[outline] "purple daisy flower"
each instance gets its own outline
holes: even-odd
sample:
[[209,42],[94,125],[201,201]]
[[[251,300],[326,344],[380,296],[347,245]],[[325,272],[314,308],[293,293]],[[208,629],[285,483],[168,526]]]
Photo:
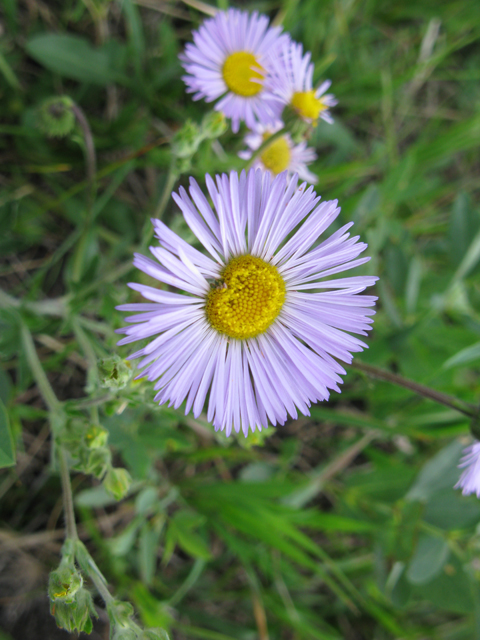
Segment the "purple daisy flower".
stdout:
[[[270,171],[274,176],[286,170],[289,176],[297,173],[299,178],[311,184],[315,184],[318,180],[317,176],[307,169],[307,165],[313,162],[317,157],[313,148],[308,147],[305,141],[295,144],[288,133],[273,141],[253,163],[251,168],[258,168],[264,171]],[[258,125],[255,130],[245,136],[244,141],[249,148],[237,154],[244,160],[250,160],[254,152],[274,133],[278,131],[283,127],[283,123],[279,122],[271,126]]]
[[304,121],[315,126],[320,118],[329,123],[333,123],[333,119],[330,113],[329,109],[338,103],[333,94],[325,94],[331,85],[331,80],[326,80],[317,89],[313,88],[313,78],[314,66],[311,60],[310,52],[304,54],[302,45],[292,41],[283,44],[280,54],[272,60],[272,70],[269,75],[267,86],[281,101],[280,105],[277,104],[277,116],[280,117],[281,111],[285,105],[291,106]]
[[352,362],[351,352],[361,351],[367,345],[349,333],[365,335],[370,328],[376,296],[357,295],[376,282],[377,277],[359,276],[329,279],[334,275],[365,263],[369,257],[358,257],[368,246],[347,232],[352,223],[343,226],[328,238],[318,241],[323,233],[338,215],[337,201],[320,202],[312,187],[297,186],[298,178],[287,179],[286,171],[273,179],[266,173],[252,171],[205,178],[213,208],[194,179],[190,179],[189,196],[183,188],[173,196],[189,226],[209,255],[204,254],[189,245],[159,220],[152,220],[160,246],[149,248],[155,260],[135,254],[134,265],[153,278],[182,292],[173,292],[141,284],[128,285],[151,302],[122,305],[117,309],[134,313],[125,320],[131,325],[118,331],[126,335],[118,344],[125,344],[145,339],[151,341],[129,358],[141,358],[138,368],[145,368],[139,376],[155,381],[156,401],[178,408],[182,403],[198,417],[207,403],[207,419],[219,430],[242,432],[284,423],[289,416],[297,418],[297,411],[308,416],[311,403],[328,399],[330,389],[338,391],[344,369],[337,361]]
[[454,488],[461,488],[463,495],[477,494],[475,495],[480,499],[480,442],[476,441],[464,450],[464,454],[460,462],[459,467],[465,469]]
[[248,127],[252,128],[259,122],[267,123],[273,120],[274,108],[279,99],[264,87],[265,77],[271,67],[271,59],[288,39],[288,35],[281,35],[282,27],[270,27],[268,18],[255,12],[251,14],[235,9],[230,9],[225,12],[218,12],[216,16],[205,21],[198,31],[193,32],[194,43],[187,44],[184,52],[180,57],[187,74],[183,79],[187,86],[187,91],[194,94],[193,100],[204,98],[207,102],[211,102],[223,96],[215,106],[216,110],[224,113],[226,117],[231,118],[233,131],[238,132],[240,121],[245,121]]

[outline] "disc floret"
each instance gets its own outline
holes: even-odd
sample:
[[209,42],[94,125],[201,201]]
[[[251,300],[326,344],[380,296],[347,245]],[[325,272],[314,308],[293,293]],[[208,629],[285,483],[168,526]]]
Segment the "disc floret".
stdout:
[[208,293],[206,305],[206,316],[210,325],[220,333],[232,338],[242,340],[254,337],[263,333],[269,328],[278,316],[285,301],[286,291],[284,280],[275,266],[266,262],[261,258],[250,255],[243,255],[231,259],[221,273],[221,283]]

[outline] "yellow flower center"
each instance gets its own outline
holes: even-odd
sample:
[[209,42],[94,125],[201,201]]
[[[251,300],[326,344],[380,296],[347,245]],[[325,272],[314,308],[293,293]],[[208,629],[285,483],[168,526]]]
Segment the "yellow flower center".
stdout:
[[314,121],[318,120],[319,114],[328,107],[323,103],[321,99],[316,98],[314,89],[306,92],[298,92],[294,93],[291,102],[292,105],[297,111],[302,118]]
[[227,57],[223,65],[222,74],[225,82],[230,91],[238,95],[249,97],[256,95],[262,90],[262,84],[257,80],[263,80],[265,73],[263,68],[257,61],[253,54],[243,51],[239,51],[233,53]]
[[211,326],[219,332],[233,338],[242,340],[256,336],[266,331],[278,316],[285,300],[286,291],[285,284],[276,267],[266,262],[260,258],[249,255],[244,255],[232,259],[223,270],[221,276],[223,282],[221,286],[211,290],[207,297],[206,306],[206,313],[207,319]]
[[[290,166],[291,154],[290,146],[286,137],[284,136],[274,141],[266,147],[265,151],[261,154],[260,158],[264,166],[274,174],[278,174],[285,170]],[[268,140],[269,135],[263,138]]]

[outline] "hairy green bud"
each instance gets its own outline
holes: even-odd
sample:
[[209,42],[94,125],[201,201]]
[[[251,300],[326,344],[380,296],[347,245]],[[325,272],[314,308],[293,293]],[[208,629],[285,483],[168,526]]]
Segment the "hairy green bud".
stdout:
[[115,354],[115,355],[105,358],[99,361],[99,367],[100,379],[102,387],[116,390],[120,390],[127,386],[131,376],[131,370],[128,363]]
[[191,158],[197,150],[203,138],[203,136],[197,124],[190,120],[187,120],[186,124],[174,135],[172,142],[172,154],[177,158]]
[[101,448],[106,446],[108,439],[108,431],[103,427],[99,425],[91,425],[85,433],[84,438],[86,444],[89,449],[96,449]]
[[129,627],[125,628],[120,628],[116,627],[113,636],[112,640],[138,640],[139,636],[134,630]]
[[204,116],[201,125],[203,136],[208,139],[215,139],[221,136],[227,130],[228,126],[226,119],[223,113],[214,111],[211,111]]
[[75,126],[75,115],[72,108],[74,105],[73,101],[67,96],[58,96],[45,100],[38,110],[38,126],[48,137],[63,137],[72,132]]
[[76,568],[71,564],[64,564],[62,563],[58,569],[50,573],[48,591],[49,597],[52,602],[57,601],[61,601],[69,603],[73,602],[77,593],[83,587],[83,578]]
[[91,633],[93,626],[91,616],[99,617],[94,607],[91,595],[86,589],[82,587],[76,592],[74,597],[69,601],[64,600],[57,598],[51,602],[50,612],[55,618],[57,626],[71,632],[77,631],[80,632]]
[[109,449],[104,447],[91,450],[86,458],[81,470],[86,474],[90,474],[100,479],[106,474],[111,462],[111,453]]
[[[118,600],[114,600],[107,605],[107,611],[113,627],[114,626],[116,633],[130,630],[130,625],[134,611],[133,606],[128,602]],[[123,639],[124,637],[121,635],[117,637]],[[129,637],[125,635],[125,640]],[[113,638],[117,638],[116,634]]]
[[131,477],[127,470],[122,468],[115,468],[111,467],[108,471],[103,482],[105,489],[117,500],[122,499],[127,493],[131,485],[132,481]]

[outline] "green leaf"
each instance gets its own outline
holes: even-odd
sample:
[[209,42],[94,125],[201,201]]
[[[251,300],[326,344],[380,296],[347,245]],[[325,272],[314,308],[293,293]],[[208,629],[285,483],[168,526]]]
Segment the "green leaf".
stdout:
[[480,502],[476,497],[468,496],[463,496],[460,491],[449,488],[436,492],[428,501],[424,509],[423,518],[426,523],[445,530],[458,530],[473,527],[480,521]]
[[139,540],[139,565],[142,582],[148,586],[151,584],[156,570],[160,531],[154,529],[149,521],[146,521],[141,530]]
[[410,583],[419,585],[430,582],[435,576],[439,574],[443,567],[446,563],[449,555],[449,550],[448,543],[442,538],[424,535],[419,541],[417,548],[408,568],[406,576]]
[[443,364],[443,368],[446,369],[465,364],[480,359],[480,341],[470,346],[461,350],[451,357]]
[[440,490],[448,487],[452,487],[458,481],[459,473],[457,466],[464,446],[458,441],[453,441],[448,446],[443,449],[424,465],[415,482],[406,496],[406,500],[415,500],[426,501],[435,493]]
[[210,552],[206,544],[200,536],[192,531],[181,529],[177,529],[177,540],[180,547],[190,555],[205,560],[210,560],[211,556]]
[[464,572],[460,562],[456,558],[452,556],[451,560],[444,566],[442,571],[432,580],[427,584],[414,585],[414,593],[418,599],[428,600],[442,611],[450,611],[461,613],[471,614],[474,606],[472,594],[473,589],[467,574]]
[[7,467],[15,465],[15,456],[12,437],[10,429],[8,415],[5,407],[2,401],[0,399],[0,468]]
[[26,49],[29,55],[50,71],[64,77],[83,82],[87,82],[104,86],[115,80],[115,74],[110,62],[109,56],[103,51],[93,48],[86,39],[73,35],[48,33],[35,36],[26,42]]

